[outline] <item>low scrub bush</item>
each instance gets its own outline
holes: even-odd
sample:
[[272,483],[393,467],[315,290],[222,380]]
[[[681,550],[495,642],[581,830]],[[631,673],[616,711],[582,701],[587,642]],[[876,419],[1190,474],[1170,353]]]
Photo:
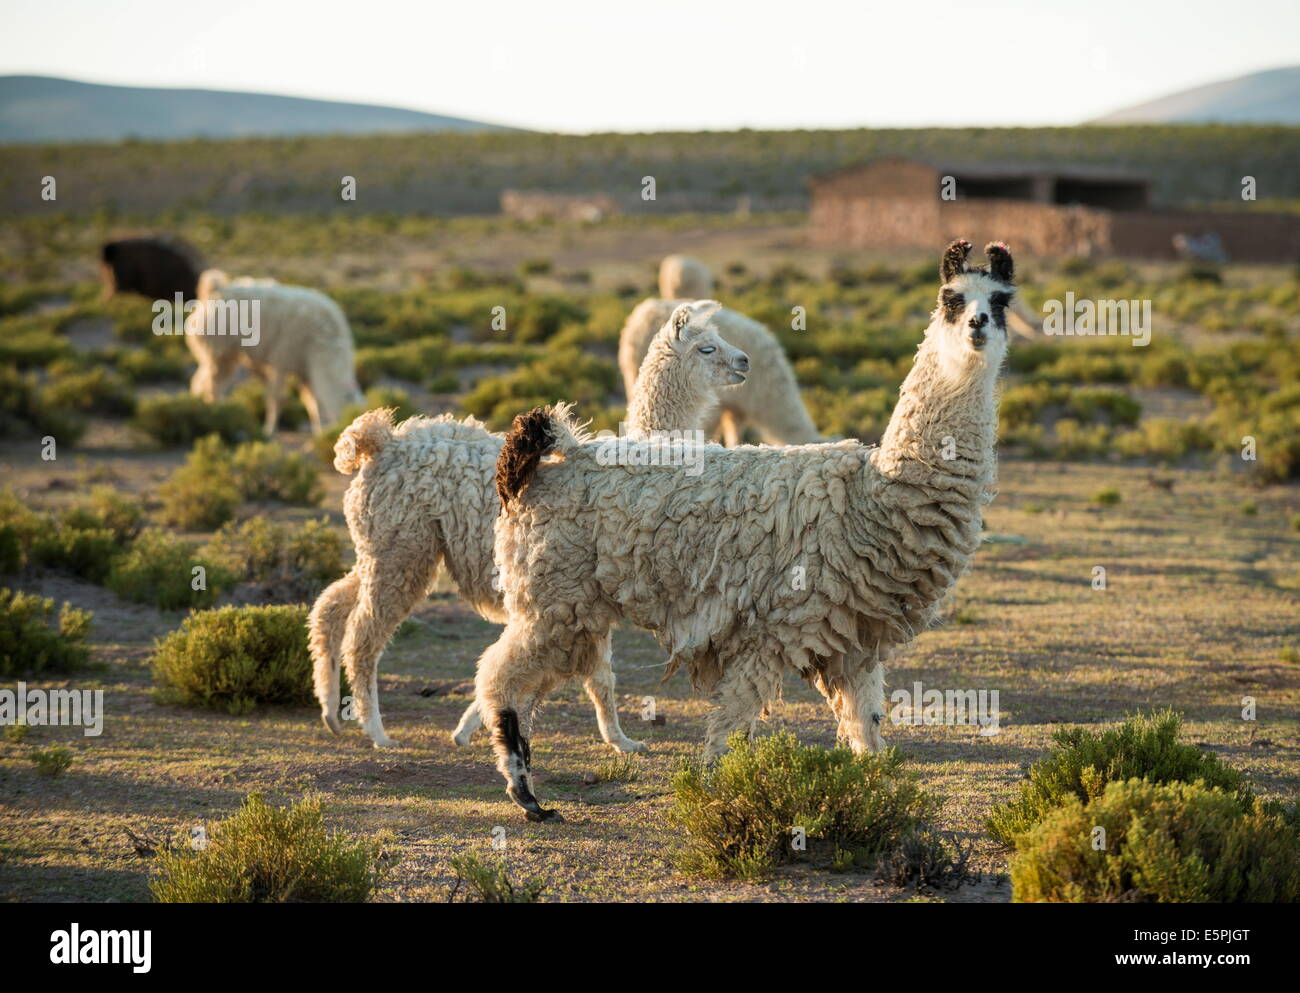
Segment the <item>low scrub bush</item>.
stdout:
[[160,487],[159,493],[163,506],[160,516],[165,523],[188,530],[206,530],[218,527],[232,518],[242,498],[242,491],[232,472],[229,453],[219,436],[214,434],[200,439],[189,454],[184,465],[176,470]]
[[197,442],[183,466],[175,471],[159,490],[163,505],[162,516],[165,522],[184,529],[201,530],[216,528],[230,520],[240,503],[272,501],[310,505],[319,502],[321,492],[317,468],[309,457],[285,450],[276,442],[250,441],[230,450],[217,435],[211,435]]
[[153,605],[161,609],[199,608],[209,606],[234,582],[231,573],[220,565],[195,552],[195,546],[159,529],[150,529],[143,532],[130,548],[115,558],[105,584],[122,598]]
[[956,889],[965,883],[979,882],[980,875],[970,869],[970,860],[974,850],[973,842],[963,843],[956,835],[929,827],[922,827],[906,833],[897,847],[882,857],[877,868],[878,877],[898,887],[910,886],[916,889]]
[[[893,748],[879,755],[855,755],[847,748],[804,747],[787,731],[750,742],[742,732],[732,736],[729,751],[711,768],[688,764],[673,777],[675,800],[668,817],[684,834],[685,842],[676,857],[683,872],[708,876],[762,877],[777,864],[821,851],[839,868],[869,862],[896,848],[906,835],[932,818],[938,802],[920,788],[915,775],[904,770],[902,756]],[[807,853],[796,851],[791,844],[798,828],[807,840]]]
[[33,539],[27,551],[28,563],[43,567],[62,570],[94,583],[102,583],[109,573],[120,548],[117,538],[111,530],[100,528],[87,528],[77,527],[47,519],[49,524]]
[[210,404],[200,398],[186,393],[146,398],[140,401],[132,425],[163,446],[180,448],[212,434],[217,434],[227,445],[261,437],[260,423],[245,405],[229,401]]
[[1293,825],[1258,801],[1244,808],[1239,796],[1197,783],[1178,782],[1158,783],[1133,779],[1108,783],[1103,792],[1086,804],[1074,796],[1019,838],[1010,869],[1015,902],[1295,903],[1300,900],[1300,845]]
[[70,768],[73,760],[73,754],[69,749],[61,747],[52,747],[45,749],[33,750],[29,755],[30,760],[36,765],[37,772],[42,775],[52,777],[57,777]]
[[0,437],[52,436],[60,444],[73,445],[81,438],[87,428],[85,420],[71,411],[48,403],[38,379],[32,374],[24,374],[0,362]]
[[263,517],[256,517],[240,524],[226,524],[201,551],[203,556],[227,572],[245,581],[264,584],[278,600],[291,602],[313,600],[324,587],[343,574],[343,543],[337,532],[330,528],[327,518],[307,522],[301,526],[284,526],[271,523]]
[[318,467],[307,457],[299,453],[287,451],[275,442],[252,441],[243,444],[234,449],[230,456],[230,463],[244,500],[254,502],[276,501],[298,505],[316,505],[321,497]]
[[1100,796],[1108,783],[1137,778],[1157,783],[1202,781],[1236,796],[1239,808],[1248,809],[1252,799],[1238,771],[1222,763],[1218,756],[1177,741],[1183,719],[1170,709],[1149,715],[1136,715],[1117,727],[1097,734],[1083,727],[1061,728],[1053,734],[1055,745],[1048,757],[1032,765],[1016,799],[995,806],[987,824],[990,835],[1007,846],[1015,846],[1017,836],[1033,827],[1072,798],[1085,803]]
[[115,372],[99,367],[83,371],[65,370],[53,374],[41,391],[41,403],[48,408],[117,417],[127,417],[134,413],[136,404],[135,392],[130,384]]
[[511,880],[503,858],[489,864],[480,859],[478,855],[471,853],[451,858],[451,864],[457,878],[447,902],[454,902],[462,887],[466,887],[481,903],[536,903],[545,888],[546,880],[533,878],[518,884]]
[[5,588],[0,590],[0,677],[34,674],[49,671],[68,671],[84,665],[89,657],[89,650],[85,643],[92,614],[65,603],[53,625],[54,602],[50,599]]
[[209,827],[205,845],[166,849],[158,858],[158,874],[150,883],[151,892],[158,903],[357,903],[367,901],[377,881],[378,847],[363,841],[355,841],[325,830],[319,800],[307,799],[284,808],[270,807],[259,793],[250,794],[235,815]]
[[151,664],[162,702],[242,714],[250,712],[260,705],[304,706],[313,700],[311,675],[312,665],[307,646],[306,606],[270,606],[228,607],[191,614],[177,631],[172,632],[156,646]]

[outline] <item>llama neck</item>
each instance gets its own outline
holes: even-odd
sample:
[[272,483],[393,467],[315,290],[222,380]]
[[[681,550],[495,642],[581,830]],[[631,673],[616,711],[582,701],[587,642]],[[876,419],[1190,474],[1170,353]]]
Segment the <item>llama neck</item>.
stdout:
[[953,369],[943,361],[928,336],[918,351],[915,363],[900,389],[900,396],[880,445],[871,458],[878,475],[875,498],[886,509],[902,512],[918,527],[933,527],[947,549],[936,548],[937,553],[969,557],[979,545],[982,523],[980,508],[990,500],[996,479],[996,369],[977,368]]
[[689,382],[683,360],[673,350],[671,344],[656,338],[639,371],[627,412],[627,432],[634,437],[658,431],[693,431],[701,429],[707,414],[717,403],[716,396],[709,392],[703,393]]

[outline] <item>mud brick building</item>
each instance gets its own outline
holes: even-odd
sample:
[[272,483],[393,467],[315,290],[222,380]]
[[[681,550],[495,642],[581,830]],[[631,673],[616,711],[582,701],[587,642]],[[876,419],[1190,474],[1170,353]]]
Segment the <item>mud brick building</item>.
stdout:
[[903,159],[882,159],[819,176],[811,180],[810,236],[814,244],[839,247],[932,249],[956,237],[968,237],[978,245],[996,239],[1008,241],[1018,251],[1047,256],[1177,258],[1174,237],[1217,235],[1231,261],[1293,264],[1300,260],[1300,216],[1249,211],[1194,211],[1153,209],[1150,205],[1150,181],[1145,177],[1089,166],[1072,167],[982,163],[976,164],[936,163]]

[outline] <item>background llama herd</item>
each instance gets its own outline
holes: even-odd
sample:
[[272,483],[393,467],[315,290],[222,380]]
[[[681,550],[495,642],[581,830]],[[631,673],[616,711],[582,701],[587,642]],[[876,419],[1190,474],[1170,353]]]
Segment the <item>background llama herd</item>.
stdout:
[[[582,679],[604,741],[622,753],[645,750],[620,728],[611,660],[611,627],[621,619],[651,630],[669,656],[668,673],[682,666],[712,705],[704,754],[716,758],[733,730],[751,731],[789,669],[821,691],[838,723],[838,735],[858,751],[880,749],[885,662],[930,623],[980,543],[981,507],[990,499],[995,475],[996,379],[1005,355],[1015,285],[1011,255],[1001,243],[986,246],[987,267],[969,263],[970,244],[959,240],[942,255],[939,300],[880,446],[823,441],[804,406],[785,352],[766,326],[711,301],[713,278],[702,262],[672,255],[660,267],[659,296],[639,303],[621,330],[618,359],[629,399],[625,432],[632,445],[650,445],[656,432],[704,432],[726,443],[705,448],[699,473],[661,472],[644,457],[610,461],[565,404],[521,414],[506,437],[468,417],[414,417],[395,425],[391,410],[366,411],[341,433],[335,447],[335,469],[355,476],[343,499],[356,565],[321,594],[308,616],[315,689],[326,728],[340,732],[340,670],[347,672],[358,720],[377,748],[396,744],[384,731],[378,703],[378,661],[391,636],[445,569],[470,607],[505,630],[479,661],[475,697],[452,736],[462,746],[485,724],[510,796],[535,821],[557,816],[538,804],[532,782],[530,739],[536,711],[551,689],[568,678]],[[319,291],[260,279],[231,279],[174,239],[147,238],[107,244],[101,258],[106,290],[194,301],[183,331],[197,365],[190,391],[215,402],[242,365],[267,384],[266,433],[275,431],[280,396],[292,376],[317,433],[334,423],[347,405],[360,400],[351,332],[339,305]],[[213,333],[222,309],[256,304],[253,336]],[[740,446],[747,425],[765,444]]]

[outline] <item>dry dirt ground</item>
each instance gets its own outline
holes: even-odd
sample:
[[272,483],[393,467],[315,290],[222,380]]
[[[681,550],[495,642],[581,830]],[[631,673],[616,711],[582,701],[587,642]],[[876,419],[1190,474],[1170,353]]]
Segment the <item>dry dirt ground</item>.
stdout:
[[[106,717],[102,737],[84,737],[74,728],[34,728],[23,743],[0,741],[0,898],[20,901],[145,900],[151,865],[126,832],[158,841],[227,815],[254,789],[281,803],[317,794],[332,828],[384,839],[387,851],[379,901],[445,900],[453,878],[449,858],[469,850],[489,854],[493,828],[505,827],[505,857],[514,876],[547,879],[543,899],[668,901],[905,900],[914,895],[876,882],[869,873],[835,873],[796,865],[757,885],[691,879],[675,874],[670,856],[678,842],[666,820],[672,771],[700,746],[706,709],[679,674],[661,686],[663,654],[645,632],[618,631],[614,655],[625,728],[652,749],[634,761],[634,780],[585,782],[611,760],[580,687],[567,686],[548,703],[534,743],[539,794],[566,815],[564,824],[527,824],[506,797],[483,738],[460,750],[450,740],[478,654],[498,632],[444,592],[424,603],[382,661],[381,700],[388,729],[402,747],[376,752],[357,729],[331,738],[310,709],[270,711],[236,718],[155,704],[147,661],[154,639],[177,627],[182,616],[124,603],[102,588],[46,575],[22,585],[94,610],[94,657],[105,669],[33,686],[104,689]],[[984,883],[929,899],[1006,901],[1007,854],[983,835],[982,821],[993,803],[1009,796],[1024,767],[1046,753],[1052,729],[1062,723],[1111,723],[1139,708],[1172,705],[1186,714],[1185,735],[1243,769],[1261,794],[1294,798],[1300,777],[1300,536],[1288,524],[1297,507],[1295,488],[1277,487],[1251,495],[1256,512],[1247,513],[1240,485],[1208,470],[1166,472],[1173,490],[1153,487],[1144,468],[1012,462],[1002,465],[1000,494],[986,513],[991,537],[957,590],[942,626],[922,635],[889,675],[887,688],[997,689],[1002,722],[995,736],[956,726],[893,726],[887,736],[944,802],[941,824],[974,840]],[[103,438],[101,447],[59,470],[37,461],[29,445],[0,448],[5,480],[42,508],[66,503],[98,479],[147,496],[181,456],[130,452]],[[832,745],[833,723],[818,695],[791,678],[767,729],[790,728],[805,742]],[[53,743],[74,751],[72,767],[57,779],[38,775],[28,753]],[[337,524],[344,478],[332,476],[323,507]],[[638,717],[648,695],[667,722],[653,727]],[[1102,508],[1090,498],[1105,486],[1119,490],[1120,505]],[[1241,719],[1247,697],[1256,700],[1257,720]],[[1092,588],[1097,565],[1106,569],[1106,590]],[[276,517],[300,517],[304,510],[264,508]]]

